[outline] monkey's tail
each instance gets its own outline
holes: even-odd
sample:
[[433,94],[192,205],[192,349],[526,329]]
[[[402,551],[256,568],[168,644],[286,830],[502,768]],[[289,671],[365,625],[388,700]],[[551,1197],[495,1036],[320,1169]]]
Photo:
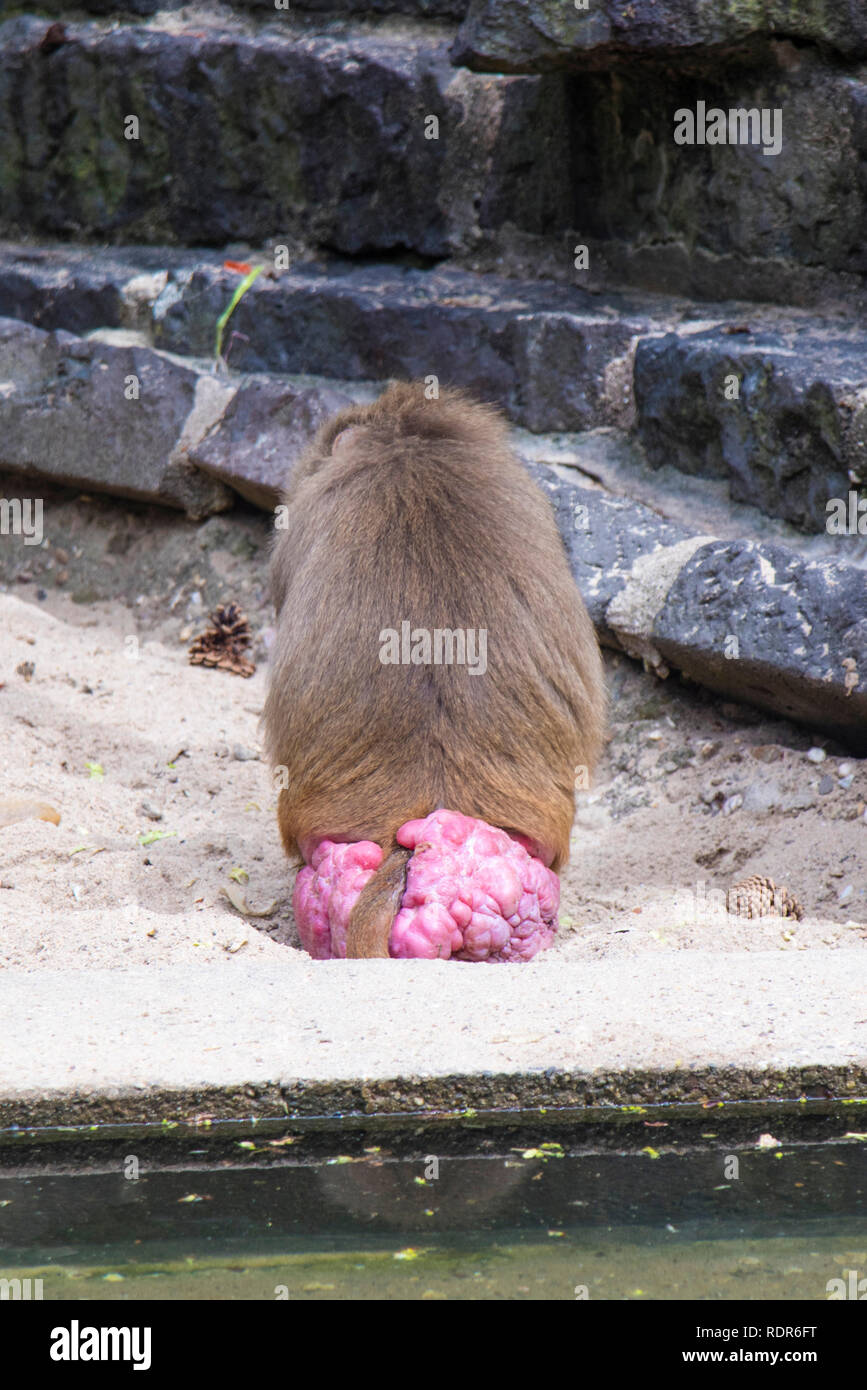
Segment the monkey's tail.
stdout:
[[389,940],[393,923],[406,887],[407,865],[413,851],[400,846],[395,842],[380,866],[362,890],[351,912],[347,928],[346,943],[346,958],[389,957]]

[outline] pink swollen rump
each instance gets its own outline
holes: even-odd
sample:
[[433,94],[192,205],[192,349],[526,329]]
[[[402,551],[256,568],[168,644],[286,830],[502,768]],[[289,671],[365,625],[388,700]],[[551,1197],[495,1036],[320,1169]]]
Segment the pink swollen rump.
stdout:
[[384,851],[374,842],[336,843],[325,839],[313,851],[309,865],[300,870],[297,876],[293,896],[293,907],[302,945],[314,959],[346,958],[346,932],[350,914],[361,891],[381,863]]
[[[424,819],[407,822],[397,831],[397,842],[413,851],[408,863],[406,888],[392,930],[389,949],[391,957],[452,958],[468,961],[528,960],[553,943],[560,888],[557,876],[515,838],[485,822],[447,810],[437,810]],[[302,944],[315,959],[345,957],[347,923],[356,899],[383,859],[383,850],[370,841],[342,845],[325,839],[314,849],[309,866],[298,872],[293,903]]]

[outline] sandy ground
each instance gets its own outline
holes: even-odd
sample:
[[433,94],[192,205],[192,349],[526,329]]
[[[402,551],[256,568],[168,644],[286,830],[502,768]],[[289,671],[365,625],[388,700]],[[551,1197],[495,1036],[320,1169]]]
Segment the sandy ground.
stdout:
[[[195,527],[178,516],[110,500],[59,496],[46,507],[46,541],[40,548],[2,537],[0,612],[0,798],[34,797],[55,807],[60,824],[29,820],[0,828],[0,966],[27,970],[222,961],[298,950],[291,910],[292,877],[277,838],[274,795],[259,752],[269,615],[264,587],[266,520],[246,508]],[[595,788],[580,795],[570,864],[563,878],[560,939],[552,951],[570,960],[678,949],[733,951],[867,946],[867,760],[857,761],[809,732],[718,701],[673,679],[662,684],[623,657],[607,657],[612,704],[611,740]],[[189,665],[185,648],[214,602],[236,598],[249,613],[259,667],[250,680]],[[721,906],[726,887],[752,872],[766,875],[795,892],[805,907],[804,921],[734,918]],[[243,916],[224,895],[226,887],[241,891],[258,916]],[[807,756],[815,743],[827,752],[822,762]]]

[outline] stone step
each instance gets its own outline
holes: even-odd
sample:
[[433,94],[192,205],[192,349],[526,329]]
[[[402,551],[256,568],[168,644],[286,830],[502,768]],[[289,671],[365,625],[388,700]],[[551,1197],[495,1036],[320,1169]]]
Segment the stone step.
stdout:
[[[335,385],[310,379],[230,379],[215,375],[208,364],[155,351],[141,341],[142,335],[111,329],[83,339],[60,330],[49,332],[18,321],[0,318],[0,469],[29,483],[81,488],[182,509],[194,521],[233,506],[236,493],[264,508],[274,507],[291,466],[322,422],[352,400],[376,394],[370,390],[352,395]],[[228,431],[233,446],[227,458],[223,443]],[[226,413],[229,423],[211,435]],[[243,433],[253,415],[252,434]]]
[[661,517],[646,506],[576,485],[536,463],[529,468],[552,501],[575,576],[602,641],[642,661],[664,679],[673,669],[714,691],[826,732],[861,754],[867,753],[867,571],[842,562],[805,558],[783,546],[748,540],[727,540],[698,535]]
[[[530,231],[567,223],[571,193],[561,176],[568,145],[561,104],[536,78],[495,80],[452,68],[447,54],[454,26],[405,20],[400,23],[312,28],[291,16],[261,26],[224,11],[219,18],[186,13],[179,19],[166,14],[140,24],[68,23],[60,46],[44,48],[47,20],[24,15],[0,24],[0,231],[109,240],[221,245],[234,239],[298,238],[351,253],[396,248],[438,258],[478,235],[478,221],[512,219]],[[532,166],[541,141],[546,155]]]
[[[237,11],[276,21],[308,15],[313,19],[325,17],[336,19],[344,15],[403,15],[421,18],[464,19],[470,0],[225,0],[221,3],[209,3],[206,10],[188,0],[77,0],[73,6],[69,0],[39,0],[29,7],[29,11],[63,18],[72,11],[94,16],[113,16],[119,18],[146,18],[164,12],[183,10],[211,19],[223,12]],[[17,9],[18,5],[0,0],[0,15],[6,9]]]
[[[552,500],[573,571],[602,640],[641,660],[663,678],[674,668],[713,690],[825,731],[856,751],[867,751],[867,570],[825,559],[808,559],[780,545],[701,535],[641,504],[575,483],[574,477],[530,461],[529,469]],[[288,472],[320,421],[350,398],[328,383],[300,383],[274,378],[222,378],[151,348],[117,340],[117,329],[89,339],[0,319],[0,469],[12,474],[31,501],[46,480],[183,507],[193,520],[231,505],[234,491],[266,509],[273,505]],[[12,513],[8,489],[3,524]],[[21,541],[22,561],[28,558],[27,541]]]
[[[482,75],[460,65],[469,50],[453,45],[455,23],[412,15],[349,18],[255,10],[161,13],[139,22],[67,22],[63,39],[46,40],[47,19],[20,15],[0,25],[0,233],[222,245],[234,239],[291,238],[350,253],[405,249],[424,256],[472,255],[481,244],[510,255],[524,238],[529,273],[546,245],[570,275],[573,244],[588,245],[591,269],[661,288],[680,279],[685,293],[806,301],[827,274],[862,292],[867,268],[867,77],[863,66],[831,50],[860,53],[867,21],[825,5],[781,31],[816,43],[775,42],[758,58],[699,44],[709,6],[703,6],[695,37],[657,59],[638,62],[619,41],[587,70],[511,76],[492,58],[495,71]],[[736,113],[732,145],[705,140],[706,122],[714,111]],[[696,144],[677,143],[675,113],[692,113]],[[581,13],[565,5],[553,9],[581,25]],[[749,25],[773,9],[748,6]],[[651,34],[640,17],[623,32]],[[742,29],[741,19],[726,18],[719,32]],[[670,1],[676,18],[696,9]]]
[[762,0],[747,4],[697,4],[692,0],[599,0],[551,5],[544,0],[473,0],[451,52],[453,62],[491,73],[545,74],[564,80],[573,139],[571,167],[580,240],[595,242],[613,276],[661,290],[678,284],[684,293],[769,298],[781,303],[810,302],[819,268],[859,278],[852,289],[862,291],[867,255],[863,232],[867,199],[867,96],[863,61],[867,54],[867,9],[861,0],[841,0],[840,4]]
[[817,44],[850,57],[867,57],[867,11],[860,0],[838,0],[832,5],[810,0],[800,4],[787,0],[752,0],[748,3],[698,3],[694,0],[577,0],[569,4],[552,5],[545,0],[471,0],[456,45],[456,58],[485,70],[533,72],[560,67],[583,67],[592,59],[664,54],[667,58],[695,57],[697,51],[748,47],[772,39]]
[[635,357],[634,380],[639,436],[652,465],[672,464],[685,472],[727,478],[732,499],[748,502],[811,531],[822,530],[830,519],[829,503],[867,484],[867,335],[862,331],[807,325],[764,331],[730,323],[728,333],[717,328],[684,337],[675,333],[639,342]]
[[[426,271],[385,265],[363,266],[333,263],[325,269],[309,264],[269,277],[263,274],[238,306],[231,324],[239,337],[230,347],[230,360],[238,370],[291,372],[306,371],[351,379],[437,376],[444,384],[461,385],[502,406],[513,421],[535,431],[579,429],[620,419],[629,389],[632,344],[640,334],[661,330],[663,320],[638,298],[613,294],[604,300],[580,289],[539,282],[522,282],[448,268]],[[154,344],[177,353],[205,354],[213,350],[214,325],[238,280],[223,268],[212,265],[174,274],[153,305]]]
[[[465,386],[502,405],[513,420],[534,430],[575,429],[616,422],[629,406],[632,343],[641,332],[663,332],[690,309],[635,295],[604,297],[543,282],[522,282],[446,268],[427,271],[386,264],[367,266],[334,259],[325,266],[309,264],[261,275],[237,307],[224,337],[228,360],[234,370],[313,374],[359,380],[436,375],[445,383]],[[78,248],[0,246],[0,314],[25,319],[39,326],[86,332],[102,326],[150,327],[156,347],[204,359],[214,354],[216,325],[239,282],[239,273],[225,268],[221,253],[167,250],[162,269],[155,248],[94,252]],[[274,260],[266,254],[249,257],[256,264]]]
[[[233,371],[308,374],[346,381],[435,376],[500,404],[513,422],[537,433],[637,426],[649,463],[727,482],[730,495],[816,534],[825,534],[834,501],[864,489],[867,472],[867,334],[841,319],[738,303],[696,306],[687,300],[627,292],[602,295],[543,281],[526,282],[443,267],[426,270],[334,260],[263,273],[239,304],[226,330],[224,348]],[[213,359],[217,323],[239,282],[238,272],[225,268],[222,253],[150,248],[101,250],[0,246],[0,314],[78,333],[119,325],[146,330],[159,349],[195,358]],[[267,254],[250,259],[269,266]]]

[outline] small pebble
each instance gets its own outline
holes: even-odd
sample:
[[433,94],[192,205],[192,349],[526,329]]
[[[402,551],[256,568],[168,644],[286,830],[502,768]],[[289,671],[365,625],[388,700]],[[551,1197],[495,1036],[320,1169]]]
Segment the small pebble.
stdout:
[[150,803],[143,801],[140,806],[140,812],[152,821],[160,821],[163,817],[163,813],[157,809]]
[[829,776],[823,776],[819,783],[818,790],[820,795],[827,795],[834,789],[835,783],[833,778]]
[[838,903],[843,904],[847,903],[852,897],[854,893],[854,887],[852,884],[848,884],[838,893],[837,897]]
[[751,756],[759,761],[768,763],[782,759],[782,753],[779,747],[769,743],[769,745],[759,745],[753,746],[750,750]]
[[851,786],[854,779],[852,774],[840,778],[838,784],[841,789],[847,789]]
[[259,756],[257,752],[237,743],[232,750],[234,759],[239,761],[258,760]]
[[705,761],[716,755],[720,750],[722,741],[716,740],[704,742],[701,746],[700,751],[701,756]]
[[820,747],[811,747],[807,753],[807,757],[811,762],[819,764],[825,761],[827,755],[824,749]]
[[854,763],[847,761],[838,765],[837,773],[840,778],[850,777],[855,772]]
[[729,815],[740,808],[743,804],[743,795],[737,793],[725,799],[722,805],[722,814]]

